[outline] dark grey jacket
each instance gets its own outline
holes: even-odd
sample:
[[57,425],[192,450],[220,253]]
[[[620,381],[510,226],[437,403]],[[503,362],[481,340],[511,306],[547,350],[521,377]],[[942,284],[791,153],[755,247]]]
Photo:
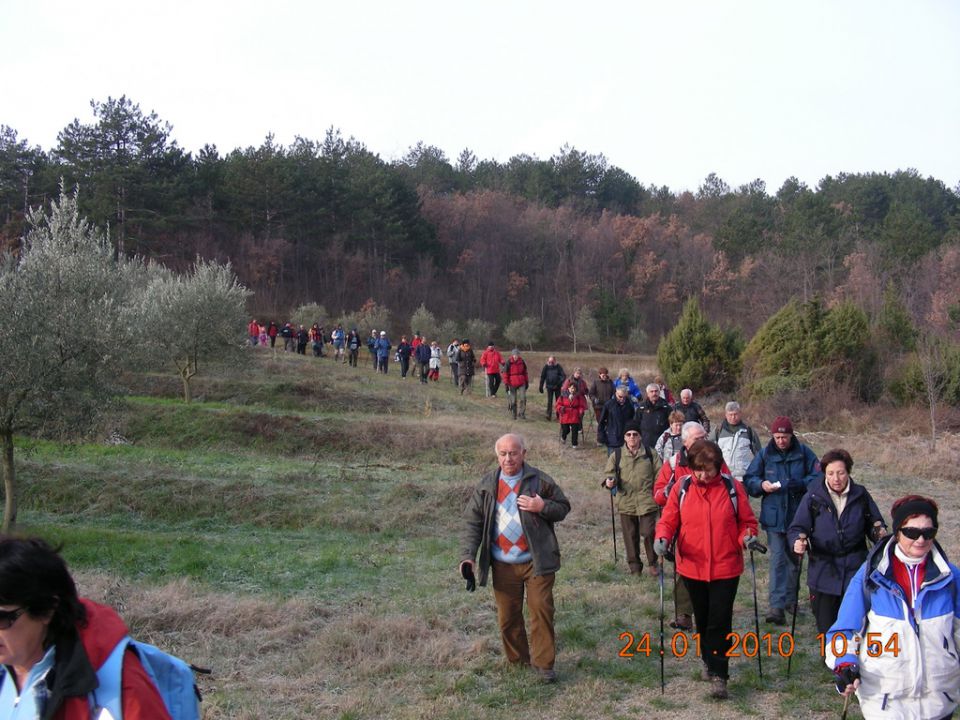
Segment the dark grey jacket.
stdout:
[[[520,512],[521,523],[532,557],[534,576],[540,576],[555,573],[560,567],[560,554],[558,542],[554,530],[554,523],[564,519],[572,507],[561,489],[550,476],[524,462],[518,494],[532,495],[538,494],[546,504],[540,513]],[[500,471],[499,467],[482,477],[464,511],[465,527],[461,537],[460,562],[467,560],[477,560],[477,583],[485,586],[491,562],[491,548],[496,513],[497,489]]]

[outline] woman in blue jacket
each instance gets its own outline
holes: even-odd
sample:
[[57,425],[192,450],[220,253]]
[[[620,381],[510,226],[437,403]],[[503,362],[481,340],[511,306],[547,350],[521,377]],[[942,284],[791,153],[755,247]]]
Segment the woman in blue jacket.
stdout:
[[938,506],[932,499],[911,494],[896,501],[891,509],[893,533],[876,544],[846,590],[837,619],[824,638],[823,652],[827,666],[834,670],[838,690],[845,695],[857,694],[864,719],[881,718],[895,720],[946,720],[957,708],[960,683],[960,604],[960,572],[934,540],[938,530]]
[[822,481],[814,482],[801,500],[788,531],[788,543],[797,555],[809,554],[808,584],[811,605],[819,633],[826,632],[835,620],[843,595],[853,576],[865,560],[867,553],[867,540],[875,542],[886,535],[886,527],[878,507],[868,491],[861,485],[854,483],[850,475],[854,461],[846,450],[836,448],[826,453],[819,461],[825,475]]

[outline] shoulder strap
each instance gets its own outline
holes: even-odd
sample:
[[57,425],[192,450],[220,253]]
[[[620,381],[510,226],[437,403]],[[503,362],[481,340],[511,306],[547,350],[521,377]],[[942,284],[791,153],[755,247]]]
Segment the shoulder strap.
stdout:
[[[738,498],[734,479],[722,474],[721,477],[724,483],[728,496],[730,500],[735,519],[738,519]],[[688,475],[683,478],[679,492],[678,503],[678,509],[682,507],[683,502],[688,491],[693,478],[692,475]]]
[[621,466],[622,448],[618,446],[615,450],[615,474],[618,487],[621,482]]

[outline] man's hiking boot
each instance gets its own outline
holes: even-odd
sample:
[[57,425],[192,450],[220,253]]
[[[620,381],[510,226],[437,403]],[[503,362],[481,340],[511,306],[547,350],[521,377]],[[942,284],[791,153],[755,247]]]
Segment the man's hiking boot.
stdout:
[[784,611],[782,608],[771,608],[765,618],[765,622],[777,625],[786,625],[786,619]]
[[729,696],[727,688],[727,679],[715,676],[711,680],[711,690],[710,694],[713,699],[726,700]]

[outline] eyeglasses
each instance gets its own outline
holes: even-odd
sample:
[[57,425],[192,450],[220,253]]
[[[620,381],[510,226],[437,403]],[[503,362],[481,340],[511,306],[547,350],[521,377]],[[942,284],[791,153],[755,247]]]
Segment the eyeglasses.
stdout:
[[26,612],[26,608],[22,608],[22,607],[14,610],[4,611],[0,611],[0,630],[7,630],[15,623],[20,616]]
[[635,436],[639,436],[641,434],[639,433],[634,431],[630,431],[625,433],[625,437]]
[[937,535],[937,528],[935,527],[920,528],[914,527],[901,527],[900,532],[906,537],[911,540],[916,541],[922,536],[924,540],[931,540]]

